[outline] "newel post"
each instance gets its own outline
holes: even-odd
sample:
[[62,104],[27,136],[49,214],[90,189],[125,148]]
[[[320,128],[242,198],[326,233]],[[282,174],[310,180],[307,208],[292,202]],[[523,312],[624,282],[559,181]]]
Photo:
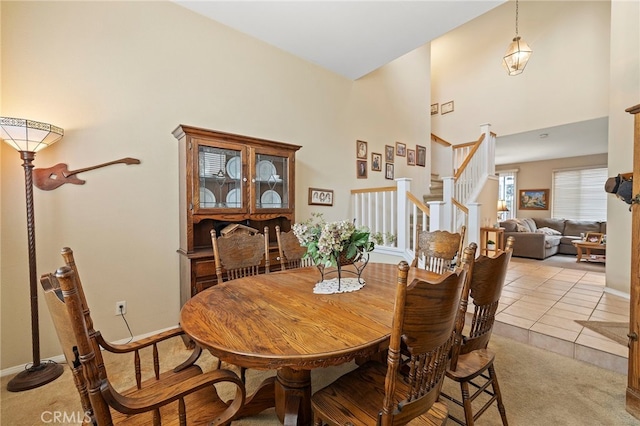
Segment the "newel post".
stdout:
[[[481,218],[482,204],[478,203],[469,203],[467,206],[468,210],[467,235],[467,241],[466,246],[472,242],[474,242],[479,245],[480,243],[480,236]],[[481,249],[476,252],[476,257],[481,253]]]
[[398,178],[395,179],[397,187],[397,204],[398,208],[397,213],[398,214],[397,221],[397,248],[404,248],[409,247],[409,227],[409,214],[407,194],[410,190],[412,178]]

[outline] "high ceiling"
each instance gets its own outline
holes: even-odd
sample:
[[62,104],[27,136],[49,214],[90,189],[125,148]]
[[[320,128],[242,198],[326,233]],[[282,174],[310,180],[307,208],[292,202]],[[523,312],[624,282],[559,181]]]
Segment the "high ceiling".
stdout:
[[[247,34],[350,79],[357,79],[459,26],[502,4],[507,0],[448,0],[392,1],[238,1],[173,0],[178,4],[218,22]],[[607,152],[608,131],[607,118],[593,120],[545,129],[538,129],[518,134],[498,137],[496,148],[496,165],[569,157]],[[540,134],[548,134],[542,139]]]
[[178,4],[230,27],[259,39],[311,62],[354,80],[363,76],[505,2],[504,0],[377,1],[209,1],[175,0]]

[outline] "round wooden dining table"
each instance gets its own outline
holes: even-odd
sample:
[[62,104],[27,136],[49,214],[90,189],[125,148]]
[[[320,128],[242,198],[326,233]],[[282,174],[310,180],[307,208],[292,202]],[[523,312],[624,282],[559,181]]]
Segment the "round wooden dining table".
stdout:
[[[252,396],[248,398],[240,416],[249,416],[274,406],[280,421],[286,425],[311,425],[313,420],[311,409],[311,369],[347,363],[359,357],[366,357],[386,349],[391,331],[397,275],[397,264],[369,263],[361,274],[366,283],[363,288],[354,292],[334,294],[315,294],[312,290],[321,277],[316,267],[301,268],[242,278],[219,284],[199,293],[186,302],[181,311],[181,326],[192,339],[221,360],[241,367],[278,370],[276,376],[264,381]],[[415,277],[429,281],[438,275],[412,267],[409,274],[409,284]]]

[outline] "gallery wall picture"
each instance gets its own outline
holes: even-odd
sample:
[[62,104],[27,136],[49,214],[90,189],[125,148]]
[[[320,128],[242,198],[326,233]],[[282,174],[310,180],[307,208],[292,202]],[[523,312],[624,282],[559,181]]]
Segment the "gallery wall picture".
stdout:
[[368,145],[366,141],[357,140],[356,143],[356,154],[357,158],[364,159],[368,158],[367,157],[367,152],[368,148],[367,145]]
[[435,115],[438,114],[438,108],[439,104],[437,103],[433,103],[435,104],[431,104],[431,108],[430,111],[431,115]]
[[388,179],[393,180],[394,178],[394,164],[392,163],[386,163],[385,168],[385,179]]
[[374,171],[381,171],[382,169],[382,154],[378,153],[372,153],[371,156],[372,165],[371,170]]
[[454,102],[452,101],[451,101],[441,104],[440,109],[441,115],[443,115],[454,111]]
[[362,179],[367,178],[367,161],[365,160],[358,160],[356,161],[357,169],[357,177],[358,179]]
[[416,164],[416,151],[412,149],[407,149],[407,165],[411,166],[415,166]]
[[309,188],[308,201],[308,205],[320,205],[333,206],[333,190],[325,189],[313,188]]
[[426,167],[426,147],[418,145],[416,145],[416,151],[417,155],[416,160],[416,165],[419,166]]
[[391,163],[395,162],[394,161],[394,156],[395,150],[394,146],[389,145],[385,145],[385,161]]
[[396,153],[395,151],[396,156],[405,157],[406,155],[406,144],[405,144],[401,142],[396,142]]

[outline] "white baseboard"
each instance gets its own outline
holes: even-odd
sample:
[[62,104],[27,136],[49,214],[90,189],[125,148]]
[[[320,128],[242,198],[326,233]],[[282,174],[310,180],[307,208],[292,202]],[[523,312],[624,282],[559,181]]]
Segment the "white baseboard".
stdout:
[[630,294],[617,290],[606,287],[604,288],[604,292],[610,294],[630,300]]

